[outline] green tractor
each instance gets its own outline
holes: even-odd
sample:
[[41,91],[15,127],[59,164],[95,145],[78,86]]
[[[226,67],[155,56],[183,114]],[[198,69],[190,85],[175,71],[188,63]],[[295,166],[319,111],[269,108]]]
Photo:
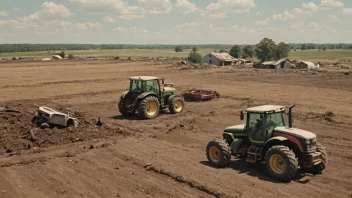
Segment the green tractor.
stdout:
[[138,76],[136,77],[130,77],[130,86],[129,91],[124,92],[121,96],[118,105],[119,110],[121,114],[125,117],[129,117],[134,115],[136,111],[137,111],[140,118],[145,119],[150,119],[154,118],[158,115],[160,110],[168,108],[170,112],[174,114],[183,112],[184,106],[184,101],[182,97],[176,94],[176,89],[172,87],[173,83],[165,84],[164,79],[160,81],[158,77],[146,76]]
[[289,107],[288,120],[288,127],[285,118],[285,106],[265,105],[249,108],[245,112],[241,111],[240,118],[244,120],[244,114],[247,114],[246,124],[232,126],[224,129],[222,140],[215,140],[208,143],[206,150],[207,157],[211,164],[218,167],[225,167],[229,165],[232,156],[236,156],[245,158],[247,162],[254,163],[265,162],[268,171],[271,176],[279,180],[286,181],[290,181],[294,176],[298,170],[298,166],[305,172],[316,174],[320,173],[325,169],[327,162],[327,154],[323,146],[316,141],[316,135],[310,132],[292,127],[292,109],[295,105]]

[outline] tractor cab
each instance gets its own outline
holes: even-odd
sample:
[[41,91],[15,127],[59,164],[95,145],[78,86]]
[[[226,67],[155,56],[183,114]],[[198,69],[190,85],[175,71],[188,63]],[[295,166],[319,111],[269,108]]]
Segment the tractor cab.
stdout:
[[[273,130],[277,127],[286,127],[285,116],[285,107],[281,106],[271,105],[265,105],[263,106],[254,107],[246,109],[247,117],[245,128],[249,138],[252,143],[261,145],[263,144],[272,137]],[[244,120],[244,113],[242,110],[241,115],[241,120]]]

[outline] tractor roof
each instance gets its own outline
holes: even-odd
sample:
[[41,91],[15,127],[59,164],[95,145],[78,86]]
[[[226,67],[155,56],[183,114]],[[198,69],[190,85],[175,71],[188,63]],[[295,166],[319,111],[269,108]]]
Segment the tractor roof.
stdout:
[[274,111],[275,112],[279,112],[285,110],[285,107],[284,106],[272,105],[261,105],[263,106],[252,107],[247,109],[246,111],[248,112],[261,113]]
[[128,78],[131,80],[144,80],[142,81],[150,80],[154,80],[158,79],[158,77],[148,76],[136,76]]

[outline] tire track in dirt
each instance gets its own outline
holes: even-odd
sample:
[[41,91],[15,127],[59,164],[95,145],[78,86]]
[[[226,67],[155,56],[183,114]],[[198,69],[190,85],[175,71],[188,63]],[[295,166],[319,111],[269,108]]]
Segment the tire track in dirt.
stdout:
[[124,78],[106,78],[104,79],[94,79],[76,80],[56,81],[50,82],[45,82],[32,84],[20,85],[8,85],[0,86],[0,89],[11,88],[22,88],[37,87],[50,85],[67,84],[84,83],[98,82],[101,83],[110,82],[120,80],[127,80]]

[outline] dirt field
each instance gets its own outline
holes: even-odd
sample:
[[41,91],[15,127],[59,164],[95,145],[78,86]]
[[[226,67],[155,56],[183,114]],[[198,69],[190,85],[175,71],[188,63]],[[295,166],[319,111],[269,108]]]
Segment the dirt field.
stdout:
[[[352,197],[352,140],[351,136],[352,112],[352,75],[346,75],[342,72],[278,72],[237,69],[183,70],[171,67],[168,63],[153,62],[78,61],[55,61],[51,62],[0,62],[0,106],[7,106],[22,112],[0,114],[0,128],[1,132],[0,147],[0,197],[33,197],[37,198],[44,197],[285,197]],[[299,173],[291,183],[281,183],[269,177],[264,164],[249,164],[242,160],[233,159],[230,168],[218,169],[208,165],[205,153],[205,147],[210,140],[221,136],[223,128],[242,123],[239,119],[239,111],[251,106],[270,103],[283,105],[298,104],[294,110],[295,126],[316,133],[319,141],[326,147],[329,159],[327,169],[320,175],[312,175]],[[117,102],[122,91],[128,88],[128,76],[149,75],[165,77],[167,82],[173,82],[180,93],[188,87],[199,87],[216,90],[224,97],[207,102],[187,102],[185,111],[177,116],[165,113],[153,120],[123,119],[117,109]],[[36,108],[33,104],[44,105],[73,112],[84,123],[77,129],[35,129],[29,122]],[[99,116],[107,127],[97,128],[93,126]],[[27,138],[31,129],[35,133],[36,141]]]

